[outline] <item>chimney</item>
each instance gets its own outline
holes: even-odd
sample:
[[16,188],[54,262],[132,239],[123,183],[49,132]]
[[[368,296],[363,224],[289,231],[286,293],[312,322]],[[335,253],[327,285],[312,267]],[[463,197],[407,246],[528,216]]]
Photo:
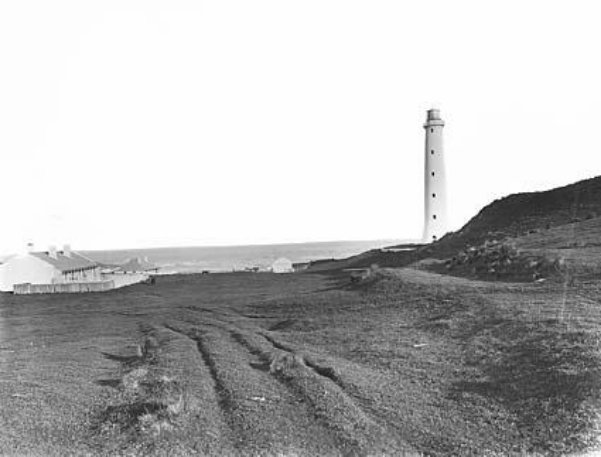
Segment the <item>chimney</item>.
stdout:
[[71,248],[69,244],[65,244],[63,248],[63,255],[66,257],[71,258]]
[[57,251],[56,246],[49,246],[48,251],[48,255],[50,258],[57,259]]

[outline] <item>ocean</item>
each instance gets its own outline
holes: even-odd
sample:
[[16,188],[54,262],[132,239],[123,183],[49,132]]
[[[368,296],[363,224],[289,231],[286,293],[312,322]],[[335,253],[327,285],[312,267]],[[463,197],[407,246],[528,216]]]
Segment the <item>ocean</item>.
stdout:
[[109,264],[121,264],[134,257],[147,257],[149,261],[160,267],[159,273],[167,274],[180,273],[195,273],[207,270],[213,272],[225,272],[257,267],[261,270],[268,270],[275,260],[283,257],[294,263],[299,262],[306,262],[319,259],[342,258],[358,254],[367,250],[399,244],[405,242],[398,240],[371,240],[369,241],[346,241],[259,245],[208,247],[180,247],[93,251],[80,251],[85,255],[96,261]]

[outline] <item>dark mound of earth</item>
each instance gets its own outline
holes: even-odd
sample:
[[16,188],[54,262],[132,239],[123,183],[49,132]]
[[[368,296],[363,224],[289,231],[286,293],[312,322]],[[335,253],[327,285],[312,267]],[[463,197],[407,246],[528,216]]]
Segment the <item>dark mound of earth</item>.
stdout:
[[439,242],[422,249],[421,253],[438,258],[446,258],[469,246],[477,246],[488,240],[498,240],[527,234],[532,231],[540,230],[593,218],[601,214],[601,176],[546,191],[514,194],[495,201],[485,207],[460,230],[446,235]]
[[495,243],[559,226],[591,219],[601,215],[601,176],[546,191],[514,194],[495,201],[485,207],[463,227],[458,231],[447,234],[437,242],[408,251],[382,250],[373,250],[345,259],[325,261],[314,267],[309,267],[308,271],[324,271],[354,268],[367,268],[375,264],[381,267],[401,267],[427,258],[442,259],[449,259],[470,248],[481,246],[488,242]]

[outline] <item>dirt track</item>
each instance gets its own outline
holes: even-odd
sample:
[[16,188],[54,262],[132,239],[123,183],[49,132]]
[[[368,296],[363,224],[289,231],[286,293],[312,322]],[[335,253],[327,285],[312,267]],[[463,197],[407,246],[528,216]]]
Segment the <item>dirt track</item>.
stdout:
[[[281,340],[277,334],[254,324],[258,318],[242,316],[238,313],[208,306],[200,306],[161,322],[148,325],[143,333],[158,342],[154,369],[173,375],[179,370],[185,396],[184,426],[176,432],[184,438],[182,452],[200,451],[212,455],[236,454],[247,455],[362,455],[369,453],[393,455],[418,455],[398,435],[384,425],[382,420],[372,413],[373,406],[352,393],[358,386],[348,385],[341,372],[322,357],[299,349]],[[126,363],[123,370],[130,370]]]

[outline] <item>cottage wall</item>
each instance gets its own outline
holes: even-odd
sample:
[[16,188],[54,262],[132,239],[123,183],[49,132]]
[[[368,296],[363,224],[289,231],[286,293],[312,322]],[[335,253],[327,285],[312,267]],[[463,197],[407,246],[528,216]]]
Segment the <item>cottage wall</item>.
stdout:
[[112,273],[108,273],[101,276],[106,280],[110,280],[114,283],[114,287],[117,288],[123,287],[139,283],[146,281],[149,277],[149,275],[144,273],[124,273],[116,274]]
[[8,260],[0,266],[0,291],[9,292],[13,292],[13,284],[23,283],[42,284],[50,284],[59,272],[50,264],[30,255],[24,256],[16,256]]

